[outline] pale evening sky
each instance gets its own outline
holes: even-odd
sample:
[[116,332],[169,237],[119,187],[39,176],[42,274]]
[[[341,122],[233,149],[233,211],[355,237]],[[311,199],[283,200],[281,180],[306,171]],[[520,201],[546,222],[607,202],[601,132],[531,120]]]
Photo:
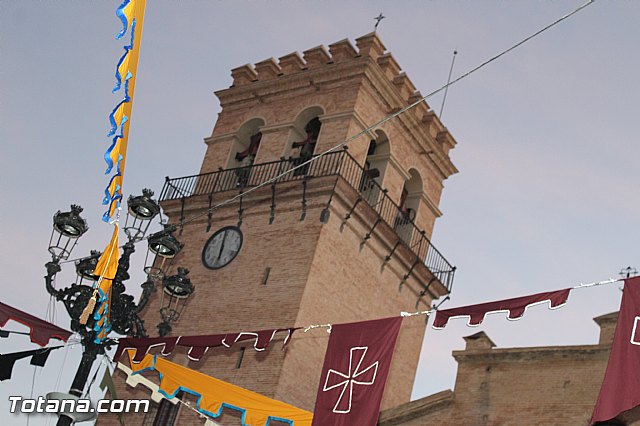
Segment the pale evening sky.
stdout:
[[[640,62],[638,54],[640,2],[601,0],[449,89],[443,121],[459,143],[450,154],[460,173],[447,179],[432,242],[458,269],[449,307],[547,291],[615,276],[623,266],[639,266],[638,251],[640,207],[637,134]],[[373,30],[374,19],[381,11],[386,17],[377,29],[381,39],[423,95],[445,84],[453,50],[458,50],[454,78],[580,5],[582,1],[287,1],[148,1],[124,184],[125,197],[148,186],[159,193],[166,175],[174,177],[197,173],[205,148],[202,139],[210,134],[220,107],[212,91],[230,86],[230,68],[348,38],[352,40]],[[0,0],[0,137],[2,141],[0,233],[0,263],[4,278],[2,301],[44,318],[49,300],[43,280],[52,215],[74,203],[82,204],[91,228],[74,253],[78,255],[106,246],[111,228],[100,221],[102,192],[107,180],[102,159],[109,142],[107,116],[120,98],[112,93],[114,70],[123,45],[113,37],[121,28],[115,13],[118,1],[60,1]],[[428,329],[414,387],[414,399],[454,386],[456,366],[450,351],[465,347],[461,337],[483,330],[501,347],[597,343],[598,329],[590,318],[617,310],[621,294],[616,284],[573,292],[566,307],[553,311],[536,306],[519,322],[506,321],[503,315],[490,316],[479,328],[466,328],[464,320],[452,320],[444,331]],[[52,352],[46,367],[35,372],[34,396],[68,389],[81,352],[77,348]],[[0,419],[3,424],[26,424],[27,418],[8,414],[7,394],[30,395],[33,367],[17,363],[12,380],[0,382]],[[27,338],[16,336],[0,341],[0,353],[34,348]],[[64,307],[57,304],[57,325],[70,327]],[[62,286],[73,280],[70,266],[57,280]],[[46,416],[31,417],[30,425],[47,425]],[[143,277],[134,274],[127,287],[136,289]],[[441,95],[428,101],[439,112]],[[7,329],[22,329],[13,322]]]

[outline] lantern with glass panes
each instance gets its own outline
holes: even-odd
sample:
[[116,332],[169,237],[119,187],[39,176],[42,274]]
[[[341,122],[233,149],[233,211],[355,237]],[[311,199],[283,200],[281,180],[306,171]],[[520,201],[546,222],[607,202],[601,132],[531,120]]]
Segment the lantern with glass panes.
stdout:
[[[124,282],[129,278],[130,257],[135,250],[135,243],[145,238],[151,222],[160,212],[159,204],[152,198],[154,192],[144,188],[142,195],[129,197],[124,230],[129,240],[121,247],[117,270],[112,283],[109,305],[109,322],[113,331],[121,335],[143,338],[147,336],[143,320],[138,316],[156,290],[157,283],[162,283],[159,331],[163,336],[171,330],[171,323],[177,321],[184,309],[185,303],[194,290],[193,283],[187,278],[188,270],[178,267],[176,275],[167,276],[173,260],[183,247],[173,234],[175,227],[165,225],[164,229],[148,236],[148,244],[144,270],[148,279],[141,285],[142,292],[137,304],[132,295],[126,294]],[[63,302],[71,320],[71,329],[82,337],[83,356],[71,387],[70,395],[81,396],[93,363],[98,354],[102,354],[116,342],[113,338],[98,339],[94,316],[90,314],[86,323],[81,323],[80,318],[93,295],[99,279],[94,273],[101,252],[92,250],[88,256],[75,261],[77,279],[68,287],[59,289],[55,285],[55,277],[62,269],[61,264],[68,260],[79,239],[88,229],[87,223],[80,215],[82,208],[73,204],[69,212],[57,212],[53,218],[53,229],[48,248],[52,258],[46,265],[47,273],[45,280],[46,290],[57,300]],[[74,421],[71,417],[61,414],[57,425],[68,426]]]
[[190,271],[185,268],[178,267],[178,274],[167,277],[164,277],[162,281],[161,304],[160,313],[163,321],[158,325],[158,329],[160,336],[164,336],[171,331],[171,322],[177,321],[180,317],[185,306],[185,302],[194,291],[194,287],[187,275]]
[[83,209],[77,205],[71,205],[71,210],[67,212],[58,211],[53,218],[53,228],[49,244],[49,251],[52,255],[53,261],[66,260],[74,249],[79,237],[81,237],[88,229],[87,222],[79,216]]
[[175,225],[164,225],[164,229],[149,236],[148,241],[148,248],[145,262],[144,271],[148,276],[157,281],[161,281],[164,277],[165,272],[173,265],[171,263],[176,255],[182,250],[183,246],[172,233],[176,231]]
[[125,223],[124,230],[129,238],[135,240],[144,237],[154,217],[159,214],[160,208],[157,202],[151,198],[154,192],[145,188],[140,196],[130,196],[128,200],[128,212]]

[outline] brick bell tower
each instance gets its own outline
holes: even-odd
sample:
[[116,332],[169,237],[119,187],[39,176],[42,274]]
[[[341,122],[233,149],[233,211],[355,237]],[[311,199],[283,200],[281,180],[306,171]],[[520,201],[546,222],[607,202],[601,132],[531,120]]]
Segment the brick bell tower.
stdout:
[[[438,208],[444,180],[457,171],[448,154],[457,142],[425,102],[349,142],[347,147],[322,156],[311,164],[285,174],[287,170],[357,134],[422,97],[374,32],[357,39],[355,48],[347,39],[269,60],[232,69],[233,85],[216,93],[222,108],[211,136],[206,138],[207,150],[198,175],[167,180],[159,200],[171,224],[188,223],[175,235],[186,245],[174,263],[188,268],[196,290],[170,335],[196,335],[358,321],[398,315],[402,312],[429,308],[433,300],[449,293],[455,269],[429,241],[436,218],[442,214]],[[250,344],[210,350],[200,362],[189,361],[184,354],[173,354],[174,361],[212,376],[308,410],[313,410],[323,359],[329,336],[323,328],[305,333],[297,331],[284,351],[276,339],[265,352],[253,352]],[[409,401],[425,328],[424,316],[404,319],[382,403],[383,410]],[[182,409],[176,424],[203,424],[191,411]],[[147,325],[158,323],[158,298],[146,310]],[[224,412],[219,424],[239,424],[237,414]],[[233,197],[237,199],[207,214],[207,209]],[[255,189],[259,184],[280,175],[276,182]]]

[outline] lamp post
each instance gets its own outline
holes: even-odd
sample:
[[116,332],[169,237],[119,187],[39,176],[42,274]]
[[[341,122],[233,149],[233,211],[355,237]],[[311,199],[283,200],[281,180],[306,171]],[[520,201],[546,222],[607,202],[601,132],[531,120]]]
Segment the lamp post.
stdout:
[[[149,301],[151,296],[156,290],[156,282],[163,282],[163,287],[160,314],[163,321],[157,326],[162,336],[171,330],[170,322],[178,320],[187,299],[195,290],[187,276],[188,270],[179,267],[176,275],[166,277],[168,259],[172,259],[182,249],[182,245],[172,234],[175,230],[175,226],[167,226],[161,231],[149,236],[145,270],[148,279],[141,285],[142,293],[137,304],[131,295],[125,293],[125,282],[129,277],[130,256],[135,252],[135,243],[144,238],[149,228],[151,220],[159,214],[160,208],[157,202],[152,199],[153,191],[144,188],[142,196],[129,197],[127,216],[124,228],[128,240],[122,248],[116,273],[112,283],[109,318],[112,331],[122,335],[134,337],[147,337],[147,333],[139,314]],[[71,329],[80,335],[84,353],[68,394],[54,393],[47,395],[53,399],[67,398],[76,399],[81,397],[95,359],[116,343],[114,338],[96,339],[98,332],[94,330],[95,320],[91,314],[86,324],[81,324],[80,318],[94,291],[94,286],[83,284],[87,280],[91,285],[100,278],[93,274],[100,255],[99,251],[92,251],[89,256],[75,262],[78,279],[68,287],[59,289],[54,286],[55,275],[61,271],[61,261],[68,259],[78,240],[88,229],[87,223],[80,215],[82,208],[73,204],[69,212],[57,212],[53,219],[53,229],[49,245],[52,260],[45,265],[47,272],[45,283],[47,291],[58,301],[63,302],[71,320]],[[61,412],[57,426],[70,426],[73,422],[88,420],[93,417],[93,413]],[[165,294],[169,296],[165,307]]]

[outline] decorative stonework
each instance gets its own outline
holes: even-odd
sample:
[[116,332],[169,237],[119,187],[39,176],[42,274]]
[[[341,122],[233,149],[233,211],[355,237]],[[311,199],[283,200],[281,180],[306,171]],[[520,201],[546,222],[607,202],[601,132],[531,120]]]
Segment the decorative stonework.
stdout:
[[384,54],[386,49],[384,45],[378,37],[376,33],[374,32],[363,36],[356,39],[356,44],[359,49],[360,56],[370,56],[375,62],[378,58],[378,57]]
[[263,61],[259,62],[255,64],[255,69],[257,73],[258,80],[261,81],[273,80],[279,75],[281,74],[281,69],[279,65],[275,61],[272,57]]
[[389,80],[393,81],[394,77],[398,75],[402,69],[390,52],[385,54],[377,58],[377,62],[380,67]]
[[306,68],[306,64],[300,56],[298,52],[293,52],[289,54],[279,58],[279,65],[284,76],[294,74],[300,72]]
[[332,57],[333,62],[339,62],[355,58],[359,54],[349,41],[348,39],[344,39],[329,45],[329,51]]
[[402,98],[408,100],[412,94],[417,90],[407,75],[403,71],[393,78],[393,83],[400,92]]
[[310,49],[303,52],[303,57],[306,62],[308,68],[312,69],[318,67],[325,65],[331,61],[331,56],[328,52],[324,46],[320,45]]
[[242,66],[231,70],[231,75],[233,78],[233,86],[241,86],[252,82],[257,80],[257,74],[254,69],[250,64],[246,64]]

